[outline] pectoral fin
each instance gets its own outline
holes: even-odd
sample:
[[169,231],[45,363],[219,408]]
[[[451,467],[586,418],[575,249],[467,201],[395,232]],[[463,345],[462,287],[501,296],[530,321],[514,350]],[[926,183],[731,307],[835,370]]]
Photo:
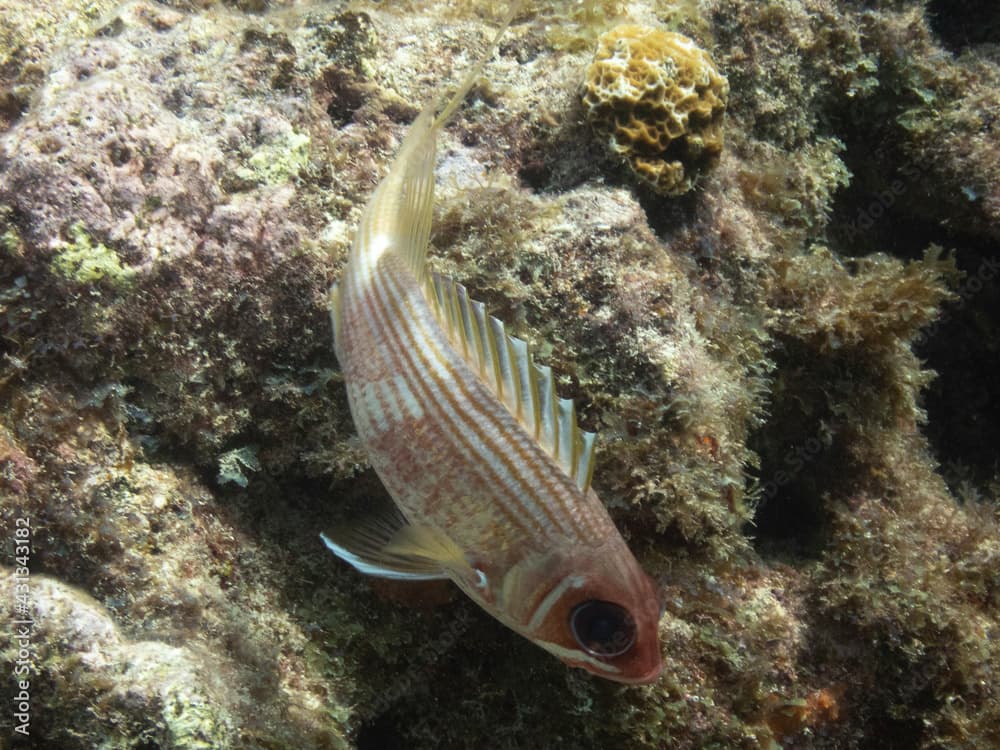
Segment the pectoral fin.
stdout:
[[392,579],[415,580],[448,579],[450,572],[467,572],[469,567],[462,552],[446,534],[432,527],[409,525],[396,508],[381,512],[373,513],[354,523],[342,526],[329,534],[321,533],[321,539],[333,553],[364,574]]

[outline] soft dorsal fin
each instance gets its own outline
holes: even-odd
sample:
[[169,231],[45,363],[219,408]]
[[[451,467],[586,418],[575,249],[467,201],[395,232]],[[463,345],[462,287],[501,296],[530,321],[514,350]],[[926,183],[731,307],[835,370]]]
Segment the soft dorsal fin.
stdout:
[[508,409],[585,493],[589,488],[593,470],[595,434],[578,429],[572,400],[557,398],[551,368],[534,364],[526,342],[506,333],[503,323],[487,313],[483,303],[470,299],[464,286],[438,274],[433,274],[427,283],[425,292],[431,307],[455,348]]

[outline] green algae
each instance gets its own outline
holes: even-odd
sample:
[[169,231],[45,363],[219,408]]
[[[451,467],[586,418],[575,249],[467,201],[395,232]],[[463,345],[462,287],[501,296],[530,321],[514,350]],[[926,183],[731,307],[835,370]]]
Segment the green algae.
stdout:
[[22,255],[23,251],[23,242],[16,228],[3,221],[4,215],[7,212],[4,207],[0,207],[0,227],[4,230],[0,234],[0,249],[10,257],[18,257]]
[[136,275],[135,269],[123,266],[116,252],[100,242],[95,242],[82,224],[78,223],[72,225],[68,231],[71,241],[59,248],[51,262],[51,270],[66,279],[82,284],[90,284],[104,279],[119,290],[127,289]]
[[309,135],[293,132],[288,133],[258,149],[248,159],[245,167],[237,170],[237,175],[250,182],[262,182],[266,184],[280,184],[296,176],[308,162],[310,141]]

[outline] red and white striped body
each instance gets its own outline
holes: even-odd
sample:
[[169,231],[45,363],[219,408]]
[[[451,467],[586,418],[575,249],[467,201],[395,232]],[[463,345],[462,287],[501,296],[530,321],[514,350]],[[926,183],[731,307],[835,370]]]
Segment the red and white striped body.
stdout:
[[[540,427],[531,433],[520,410],[498,397],[498,388],[470,363],[466,343],[444,324],[423,267],[432,210],[436,138],[446,114],[436,118],[429,108],[414,122],[397,158],[365,208],[344,274],[333,295],[336,352],[343,370],[352,415],[373,467],[410,526],[428,529],[460,550],[461,564],[441,567],[467,594],[499,620],[575,666],[622,682],[648,682],[659,676],[661,665],[657,633],[659,602],[654,585],[635,560],[593,489],[568,473],[539,440]],[[633,643],[612,657],[581,646],[570,625],[582,605],[596,602],[626,613]],[[595,615],[585,622],[595,632],[611,627]],[[332,549],[354,565],[351,554],[327,540]]]
[[[525,545],[547,549],[557,540],[594,547],[619,534],[592,489],[582,498],[580,490],[483,382],[451,344],[426,299],[423,288],[399,257],[389,252],[377,260],[371,269],[349,269],[340,287],[342,334],[336,348],[344,372],[353,419],[372,463],[389,492],[411,523],[433,523],[471,549],[489,549],[499,566],[517,562]],[[468,513],[473,502],[476,513]]]

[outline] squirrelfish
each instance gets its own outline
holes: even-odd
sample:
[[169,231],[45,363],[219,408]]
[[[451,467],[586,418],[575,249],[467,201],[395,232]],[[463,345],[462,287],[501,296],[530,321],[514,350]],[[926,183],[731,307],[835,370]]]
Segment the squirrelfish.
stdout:
[[556,397],[551,369],[534,363],[525,342],[512,335],[455,281],[428,273],[425,262],[432,220],[437,134],[462,101],[496,47],[496,39],[488,52],[472,69],[450,101],[438,96],[414,120],[391,166],[364,209],[343,276],[330,292],[335,351],[341,364],[354,423],[373,467],[398,507],[390,513],[371,513],[359,523],[322,536],[329,549],[365,574],[401,579],[447,578],[496,619],[571,665],[621,683],[650,683],[663,671],[658,639],[659,599],[655,585],[636,561],[591,485],[595,434],[578,430],[572,401]]

